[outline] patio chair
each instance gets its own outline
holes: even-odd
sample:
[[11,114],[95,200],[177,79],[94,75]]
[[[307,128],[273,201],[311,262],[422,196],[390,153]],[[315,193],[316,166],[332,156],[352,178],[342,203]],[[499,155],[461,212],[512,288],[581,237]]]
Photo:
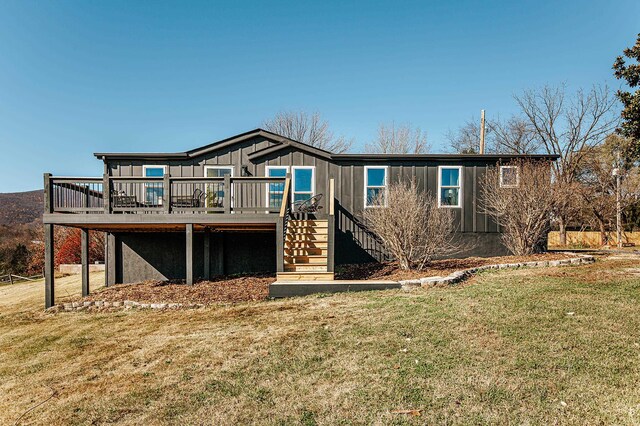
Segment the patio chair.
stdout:
[[301,213],[316,213],[323,208],[319,204],[323,197],[323,194],[318,194],[306,200],[298,201],[293,204],[294,212]]

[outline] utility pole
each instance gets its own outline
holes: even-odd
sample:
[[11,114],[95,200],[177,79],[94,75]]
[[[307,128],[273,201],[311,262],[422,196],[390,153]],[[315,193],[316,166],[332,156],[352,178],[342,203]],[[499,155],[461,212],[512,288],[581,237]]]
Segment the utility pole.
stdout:
[[616,219],[617,241],[617,247],[622,249],[622,238],[621,201],[621,178],[620,157],[620,153],[618,150],[617,157],[617,162],[616,166],[613,170],[613,174],[616,178]]
[[485,152],[485,110],[481,110],[481,114],[480,133],[480,154],[484,154]]

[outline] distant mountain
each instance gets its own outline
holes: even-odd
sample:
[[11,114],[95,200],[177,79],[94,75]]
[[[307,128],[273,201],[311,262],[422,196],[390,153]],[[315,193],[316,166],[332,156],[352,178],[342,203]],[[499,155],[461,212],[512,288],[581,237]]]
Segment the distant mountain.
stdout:
[[27,224],[40,221],[42,216],[44,206],[43,197],[43,190],[35,190],[33,191],[10,193],[0,193],[0,225],[6,225]]

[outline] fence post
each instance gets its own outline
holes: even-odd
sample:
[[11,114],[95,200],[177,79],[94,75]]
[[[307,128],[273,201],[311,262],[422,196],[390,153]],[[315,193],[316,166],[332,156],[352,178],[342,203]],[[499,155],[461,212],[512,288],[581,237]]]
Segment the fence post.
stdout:
[[9,274],[9,280],[11,285],[13,285],[13,278],[12,274]]
[[229,175],[225,175],[224,178],[224,213],[226,214],[230,214],[231,212],[231,194],[232,190],[231,185],[231,179]]

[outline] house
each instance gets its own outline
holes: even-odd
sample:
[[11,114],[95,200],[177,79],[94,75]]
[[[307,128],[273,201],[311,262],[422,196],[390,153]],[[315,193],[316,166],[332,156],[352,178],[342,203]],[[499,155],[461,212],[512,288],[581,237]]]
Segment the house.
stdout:
[[361,211],[370,207],[373,196],[386,191],[390,182],[400,179],[415,179],[420,187],[437,196],[438,207],[454,211],[458,235],[469,248],[459,256],[493,256],[507,253],[501,241],[499,224],[479,206],[479,183],[487,168],[502,165],[505,179],[517,179],[517,172],[504,163],[522,157],[554,160],[553,156],[427,154],[423,155],[369,154],[334,154],[258,128],[187,152],[171,153],[95,153],[104,163],[104,176],[93,178],[44,176],[45,199],[46,307],[54,303],[53,226],[68,226],[82,228],[83,266],[83,293],[88,294],[88,230],[106,232],[106,284],[129,283],[152,279],[185,279],[188,284],[220,274],[277,271],[279,280],[332,280],[335,264],[366,262],[386,259],[387,255],[379,241],[361,223]]

